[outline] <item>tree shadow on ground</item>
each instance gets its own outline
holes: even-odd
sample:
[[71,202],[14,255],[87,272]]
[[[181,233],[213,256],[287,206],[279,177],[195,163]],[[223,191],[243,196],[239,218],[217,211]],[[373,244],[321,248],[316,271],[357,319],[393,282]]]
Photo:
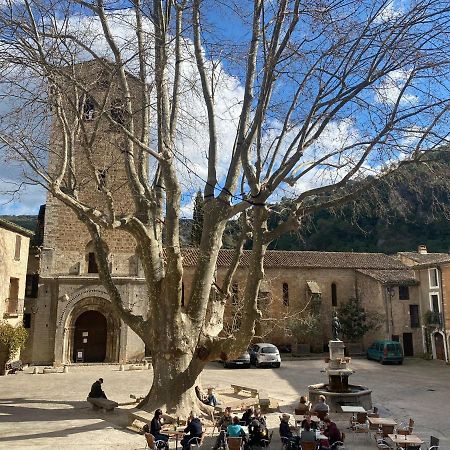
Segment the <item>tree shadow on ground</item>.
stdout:
[[[109,413],[94,411],[86,401],[55,401],[21,398],[12,398],[5,400],[0,400],[0,428],[2,432],[0,438],[0,448],[5,442],[34,440],[40,438],[67,437],[75,434],[110,428],[114,428],[130,434],[134,433],[126,428],[128,415],[127,410],[119,410]],[[37,424],[53,422],[58,429],[36,433],[32,433]],[[85,421],[88,420],[97,420],[81,426],[70,426],[70,421]],[[3,436],[7,433],[11,433],[11,436]],[[63,428],[66,421],[68,426]],[[8,428],[8,424],[15,425]],[[16,432],[20,428],[20,434]]]

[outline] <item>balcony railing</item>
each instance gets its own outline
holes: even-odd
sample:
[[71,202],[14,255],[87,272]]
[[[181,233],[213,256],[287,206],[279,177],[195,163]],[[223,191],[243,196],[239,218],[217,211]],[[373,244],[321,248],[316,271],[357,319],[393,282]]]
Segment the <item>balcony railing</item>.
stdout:
[[442,326],[443,324],[443,316],[441,312],[434,311],[430,311],[428,322],[429,325]]
[[23,314],[23,309],[24,301],[23,299],[15,298],[7,298],[5,301],[5,306],[4,315],[3,313],[4,318],[12,317],[16,317],[22,314]]

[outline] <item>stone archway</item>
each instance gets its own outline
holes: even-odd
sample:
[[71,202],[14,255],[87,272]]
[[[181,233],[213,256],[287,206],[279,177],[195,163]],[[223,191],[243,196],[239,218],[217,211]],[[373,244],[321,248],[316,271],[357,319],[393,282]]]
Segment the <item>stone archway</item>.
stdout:
[[[87,354],[87,359],[93,360],[84,362],[119,362],[119,356],[120,322],[113,314],[109,300],[98,297],[89,297],[78,301],[68,315],[65,328],[64,362],[77,362],[77,349],[84,349],[83,360]],[[97,333],[91,333],[92,340],[89,341],[89,329],[93,330],[96,326],[97,319],[98,321]],[[98,348],[87,353],[87,347],[91,342]],[[83,347],[83,338],[87,340]],[[83,332],[88,334],[83,337]]]

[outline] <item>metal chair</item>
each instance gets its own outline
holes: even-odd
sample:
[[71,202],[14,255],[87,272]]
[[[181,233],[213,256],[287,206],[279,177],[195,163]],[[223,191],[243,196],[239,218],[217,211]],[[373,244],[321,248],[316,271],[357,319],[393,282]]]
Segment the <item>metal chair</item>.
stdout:
[[193,437],[188,441],[189,447],[195,447],[199,448],[202,446],[204,438],[205,433],[202,433],[200,437]]
[[273,434],[273,430],[268,437],[267,439],[263,438],[260,440],[261,446],[261,447],[265,448],[269,448],[272,438]]
[[377,439],[376,442],[377,448],[380,449],[386,449],[393,450],[393,447],[388,444],[384,439]]
[[285,436],[281,437],[281,445],[282,443],[281,449],[283,450],[287,450],[289,449],[291,444],[291,440],[287,437],[283,437]]
[[396,432],[401,435],[407,435],[412,434],[414,427],[414,421],[411,417],[408,422],[408,424],[402,423],[398,426]]

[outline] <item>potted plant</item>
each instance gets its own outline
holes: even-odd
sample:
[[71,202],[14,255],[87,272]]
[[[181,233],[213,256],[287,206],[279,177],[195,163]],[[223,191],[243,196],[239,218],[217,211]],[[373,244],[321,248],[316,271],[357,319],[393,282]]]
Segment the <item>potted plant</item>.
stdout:
[[6,364],[17,352],[19,350],[24,347],[27,337],[27,332],[22,325],[14,326],[4,321],[0,321],[0,375],[5,375],[6,368]]

